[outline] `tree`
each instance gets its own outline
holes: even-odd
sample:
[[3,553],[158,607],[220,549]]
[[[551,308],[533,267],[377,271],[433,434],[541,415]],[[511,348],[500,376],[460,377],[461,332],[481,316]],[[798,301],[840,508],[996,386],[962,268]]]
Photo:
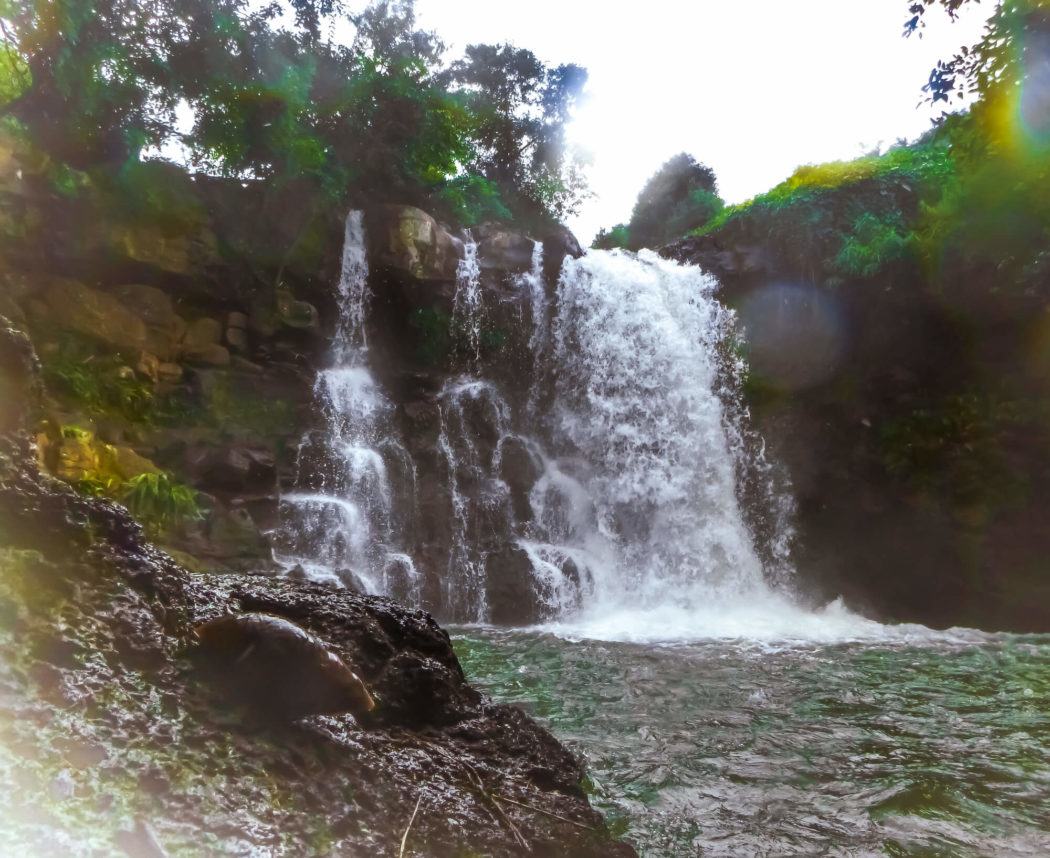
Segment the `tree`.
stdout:
[[564,131],[588,77],[584,69],[572,64],[548,68],[530,51],[504,45],[469,45],[463,59],[453,64],[450,75],[451,82],[463,91],[475,120],[475,150],[470,169],[494,182],[508,199],[516,199],[534,210],[545,211],[560,217],[575,211],[585,191],[580,161],[568,152]]
[[629,240],[628,245],[633,249],[658,246],[704,224],[720,211],[724,205],[717,193],[717,181],[713,171],[686,153],[680,153],[669,160],[649,179],[638,196],[628,227]]
[[[964,47],[952,58],[939,62],[932,71],[924,90],[931,102],[946,102],[967,96],[986,96],[994,90],[1003,91],[1020,84],[1023,79],[1038,75],[1046,76],[1046,66],[1050,49],[1050,5],[1044,0],[998,0],[982,37],[976,45]],[[926,14],[931,7],[942,6],[953,20],[965,4],[980,0],[922,0],[909,5],[910,17],[905,25],[905,35],[919,34],[926,25]]]
[[[526,50],[474,46],[453,69],[444,64],[445,47],[435,34],[417,27],[413,0],[377,0],[356,14],[341,0],[282,0],[265,5],[256,0],[0,0],[0,117],[24,130],[35,145],[59,163],[82,169],[116,166],[152,156],[173,140],[182,143],[184,156],[198,171],[278,183],[294,182],[328,198],[380,199],[421,205],[444,199],[446,209],[466,218],[513,213],[549,217],[569,212],[583,190],[579,165],[566,154],[564,128],[587,75],[576,66],[546,67]],[[333,38],[344,21],[354,28],[350,43]],[[189,132],[177,120],[193,118]]]
[[241,32],[261,26],[267,12],[248,14],[245,0],[10,0],[0,6],[0,32],[8,61],[24,69],[19,88],[0,108],[0,114],[17,118],[27,128],[37,145],[59,160],[80,167],[125,160],[148,145],[160,145],[174,133],[176,107],[216,62],[226,64],[239,54]]

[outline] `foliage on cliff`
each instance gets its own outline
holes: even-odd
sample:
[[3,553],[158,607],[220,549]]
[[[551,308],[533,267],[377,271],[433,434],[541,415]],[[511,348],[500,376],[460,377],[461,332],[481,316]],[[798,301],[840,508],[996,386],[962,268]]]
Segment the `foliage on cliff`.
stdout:
[[707,223],[723,209],[724,204],[717,192],[715,172],[686,153],[680,153],[669,160],[650,178],[638,196],[630,221],[607,230],[601,230],[594,242],[594,247],[601,249],[620,247],[635,250],[645,247],[656,247]]
[[979,99],[966,114],[945,117],[920,141],[852,161],[800,167],[786,182],[744,204],[727,208],[694,233],[699,236],[762,235],[781,252],[797,259],[811,258],[811,272],[834,283],[846,277],[873,277],[901,259],[924,264],[931,288],[940,286],[946,260],[964,261],[967,266],[995,265],[1003,287],[1026,288],[1046,270],[1046,255],[1050,245],[1050,205],[1042,191],[1050,175],[1050,24],[1043,0],[1013,0],[1002,3],[991,17],[985,37],[954,60],[939,65],[931,82],[950,68],[954,83],[931,83],[926,87],[932,98],[943,100],[951,89],[965,85]]
[[245,0],[8,0],[0,5],[0,117],[7,127],[22,133],[60,170],[118,170],[155,156],[175,157],[206,173],[303,185],[327,202],[376,199],[428,206],[466,225],[480,218],[557,218],[573,210],[585,192],[579,160],[568,151],[563,131],[587,74],[575,65],[546,66],[529,51],[508,46],[471,45],[462,59],[449,64],[439,37],[416,26],[413,0],[378,0],[358,15],[333,0],[297,0],[263,5]]

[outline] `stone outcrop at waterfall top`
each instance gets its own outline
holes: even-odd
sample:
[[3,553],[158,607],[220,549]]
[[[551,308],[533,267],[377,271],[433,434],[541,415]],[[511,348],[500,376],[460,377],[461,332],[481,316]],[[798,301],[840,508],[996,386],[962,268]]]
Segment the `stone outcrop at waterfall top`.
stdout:
[[478,262],[482,270],[492,270],[505,273],[524,273],[530,270],[534,255],[535,241],[518,231],[495,225],[486,224],[476,230],[478,245]]
[[369,208],[366,220],[371,259],[375,267],[388,267],[417,279],[445,281],[455,280],[459,262],[463,257],[463,243],[439,225],[433,217],[422,210],[411,206],[387,206]]

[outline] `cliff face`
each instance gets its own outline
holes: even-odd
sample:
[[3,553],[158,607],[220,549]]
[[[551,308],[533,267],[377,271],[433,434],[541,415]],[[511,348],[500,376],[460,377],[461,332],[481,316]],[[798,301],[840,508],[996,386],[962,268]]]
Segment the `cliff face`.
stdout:
[[[43,397],[33,423],[41,466],[83,492],[125,501],[155,537],[196,568],[269,571],[272,567],[266,531],[274,520],[279,472],[309,415],[314,360],[324,347],[318,309],[302,297],[325,292],[325,261],[334,225],[310,214],[290,189],[266,195],[261,188],[190,177],[170,164],[141,164],[122,172],[82,175],[71,188],[57,187],[52,166],[28,150],[5,151],[6,166],[0,182],[0,208],[7,216],[0,225],[4,261],[0,275],[0,310],[30,336],[41,361]],[[157,479],[182,491],[149,498]]]
[[[0,309],[29,334],[42,364],[43,399],[32,423],[41,467],[81,492],[123,502],[159,543],[195,571],[275,574],[274,554],[290,551],[282,494],[312,490],[326,479],[326,464],[310,461],[328,415],[315,387],[319,371],[331,365],[333,341],[341,324],[338,291],[343,212],[321,211],[293,186],[276,189],[190,176],[168,164],[138,164],[133,175],[91,174],[63,195],[46,165],[29,152],[11,150],[0,194],[4,254]],[[508,226],[484,225],[470,237],[409,206],[371,205],[365,212],[369,277],[368,364],[393,409],[385,429],[398,446],[380,449],[393,491],[399,546],[418,569],[385,571],[386,591],[455,619],[476,616],[448,595],[459,586],[448,581],[467,563],[485,567],[495,619],[524,622],[540,615],[525,557],[512,546],[528,515],[526,495],[539,474],[534,455],[507,437],[522,427],[506,422],[503,412],[520,415],[531,390],[533,302],[543,304],[566,255],[583,252],[563,228],[532,238]],[[456,298],[467,238],[475,243],[484,311],[467,319]],[[488,378],[501,399],[450,403],[457,379],[468,373]],[[465,530],[457,524],[457,503],[488,510]],[[343,583],[362,585],[358,570],[347,568]],[[470,556],[456,554],[469,541]]]
[[670,256],[703,266],[722,280],[721,298],[738,310],[751,369],[747,392],[752,414],[774,457],[788,470],[798,502],[799,578],[821,599],[841,594],[853,605],[886,618],[997,629],[1045,631],[1050,582],[1045,563],[1050,544],[1047,511],[1050,498],[1050,444],[1045,417],[1050,403],[1045,356],[1045,332],[1050,290],[1044,271],[1030,269],[1017,281],[994,264],[957,252],[922,261],[909,251],[871,271],[842,276],[841,241],[869,211],[893,224],[913,222],[920,205],[914,182],[892,179],[854,183],[809,197],[793,210],[755,207],[708,235],[680,240],[663,251]]
[[[30,342],[4,319],[0,328],[0,389],[5,395],[0,444],[0,776],[5,796],[4,845],[32,853],[166,855],[164,850],[236,854],[261,850],[281,854],[397,854],[404,836],[410,855],[631,855],[632,849],[612,841],[580,790],[580,762],[517,709],[491,704],[467,685],[446,634],[425,614],[378,599],[307,583],[238,574],[192,574],[150,544],[124,509],[103,498],[86,496],[40,471],[28,431],[41,404],[36,362]],[[223,704],[201,680],[190,658],[194,625],[216,616],[258,611],[286,618],[312,633],[359,673],[380,703],[365,728],[350,715],[315,716],[284,724]],[[296,695],[296,675],[273,675],[273,694]]]

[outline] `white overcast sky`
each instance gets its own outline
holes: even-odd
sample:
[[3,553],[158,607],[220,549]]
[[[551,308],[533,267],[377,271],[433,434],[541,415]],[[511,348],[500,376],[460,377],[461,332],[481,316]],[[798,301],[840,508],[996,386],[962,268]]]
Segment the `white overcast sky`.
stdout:
[[571,224],[585,243],[600,227],[626,220],[642,183],[671,155],[686,150],[716,170],[722,195],[732,203],[747,199],[783,180],[800,164],[855,157],[875,147],[922,134],[937,111],[918,106],[922,87],[935,61],[976,40],[994,3],[971,4],[954,25],[940,12],[930,14],[930,24],[923,38],[902,39],[906,0],[652,0],[628,3],[604,0],[416,0],[420,25],[437,31],[456,54],[473,42],[510,42],[530,49],[547,63],[575,62],[589,69],[587,97],[572,126],[572,139],[594,157],[589,179],[596,196]]

